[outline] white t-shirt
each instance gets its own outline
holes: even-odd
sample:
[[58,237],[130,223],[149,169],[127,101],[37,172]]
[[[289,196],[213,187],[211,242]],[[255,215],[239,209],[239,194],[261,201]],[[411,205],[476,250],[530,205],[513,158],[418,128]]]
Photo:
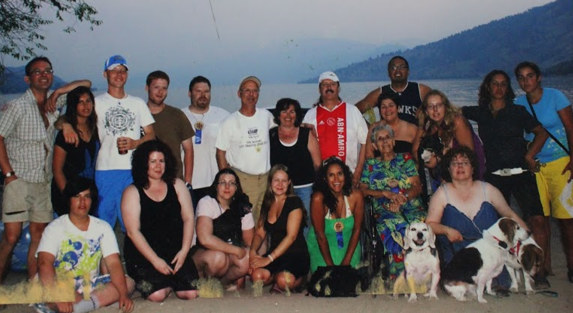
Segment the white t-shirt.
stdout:
[[201,132],[201,142],[198,144],[196,135],[192,137],[194,152],[194,164],[192,182],[193,188],[204,188],[211,185],[218,170],[218,166],[216,160],[216,149],[215,145],[220,124],[226,118],[230,115],[227,111],[221,108],[213,106],[209,106],[209,110],[203,114],[192,113],[188,108],[183,108],[182,110],[189,120],[195,132],[198,133],[195,124],[202,121],[203,125]]
[[40,252],[46,252],[55,256],[54,266],[57,273],[65,273],[72,272],[76,280],[76,284],[80,283],[86,273],[89,273],[90,279],[99,276],[100,263],[102,259],[115,253],[120,253],[115,235],[112,229],[108,223],[93,216],[89,216],[90,222],[87,231],[83,231],[77,228],[70,220],[68,215],[66,214],[51,222],[44,230],[36,255]]
[[[354,171],[357,165],[359,154],[359,146],[366,144],[368,129],[367,125],[360,111],[353,105],[346,103],[346,122],[347,127],[346,131],[348,139],[346,143],[346,165],[348,165],[351,171]],[[317,108],[315,107],[308,110],[303,120],[303,123],[311,124],[317,127]],[[337,105],[333,110],[337,108]],[[319,140],[319,145],[321,144]]]
[[153,124],[154,120],[145,102],[140,98],[128,95],[122,99],[117,99],[106,93],[95,97],[95,110],[98,117],[97,123],[99,138],[101,145],[98,155],[96,165],[96,170],[131,170],[131,158],[133,150],[128,150],[128,154],[120,155],[117,148],[117,137],[128,137],[134,139],[141,139],[141,128]]
[[221,150],[226,151],[226,159],[230,166],[251,175],[258,175],[266,173],[270,170],[270,154],[269,129],[274,126],[272,113],[265,109],[256,109],[255,114],[248,118],[237,111],[233,113],[222,122],[217,136],[216,147]]
[[[219,217],[223,212],[217,201],[213,198],[209,196],[205,196],[198,202],[196,214],[196,219],[200,216],[207,216],[213,220]],[[241,221],[242,225],[241,230],[248,230],[254,228],[254,224],[255,225],[252,213],[249,213],[242,217]],[[195,231],[192,245],[195,245],[197,235]]]

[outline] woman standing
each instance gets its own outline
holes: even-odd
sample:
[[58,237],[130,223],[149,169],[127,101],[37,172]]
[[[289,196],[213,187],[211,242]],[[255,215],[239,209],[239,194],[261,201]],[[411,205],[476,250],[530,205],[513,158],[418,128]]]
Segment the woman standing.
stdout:
[[[289,177],[287,166],[279,164],[272,167],[269,173],[268,186],[263,201],[260,218],[257,224],[255,235],[250,250],[251,275],[253,282],[261,281],[265,284],[276,283],[272,290],[283,291],[296,289],[303,281],[309,270],[309,256],[306,242],[303,233],[306,212],[300,198],[294,194],[292,183]],[[266,256],[261,256],[256,253],[262,245],[268,234],[270,238],[270,247]]]
[[[523,214],[523,218],[530,225],[537,244],[549,255],[548,231],[534,173],[536,169],[534,157],[541,149],[548,136],[539,122],[528,113],[524,107],[512,104],[515,97],[509,77],[504,71],[495,70],[486,75],[480,87],[478,106],[467,106],[462,108],[463,115],[470,120],[477,121],[480,137],[483,141],[487,161],[485,180],[500,190],[508,204],[512,195],[515,197]],[[549,284],[545,276],[545,268],[541,268],[535,278],[536,289],[549,288]],[[523,136],[524,132],[534,134],[534,140],[528,145]]]
[[[399,118],[400,103],[397,95],[393,93],[389,93],[387,94],[380,94],[377,101],[377,106],[380,112],[381,120],[371,125],[367,138],[371,137],[372,130],[377,126],[382,125],[389,125],[392,129],[394,133],[394,152],[399,153],[411,153],[413,144],[417,131],[417,127],[413,124],[405,121]],[[380,152],[375,149],[374,143],[366,146],[366,159],[374,158]]]
[[[476,169],[478,178],[482,179],[485,172],[485,157],[482,145],[480,140],[474,132],[470,124],[462,114],[458,108],[454,107],[444,93],[438,90],[430,90],[424,99],[422,105],[418,111],[418,119],[419,123],[416,138],[413,145],[413,150],[414,158],[418,160],[419,170],[422,177],[422,184],[426,183],[423,167],[428,168],[432,181],[432,190],[436,189],[442,181],[441,172],[439,165],[441,157],[451,148],[463,145],[468,147],[476,152],[478,157],[479,165]],[[424,192],[429,188],[423,188]]]
[[58,132],[55,143],[52,168],[54,177],[52,183],[52,202],[54,210],[58,215],[65,214],[66,201],[64,200],[63,191],[68,181],[80,177],[85,177],[93,180],[95,172],[95,163],[100,146],[98,138],[97,128],[97,119],[94,107],[94,96],[88,87],[79,86],[67,94],[67,109],[65,115],[67,121],[78,135],[79,139],[78,145],[70,144],[66,143],[64,138],[63,131]]
[[404,269],[403,237],[407,228],[410,223],[425,221],[426,213],[420,196],[422,189],[415,163],[411,157],[411,153],[398,153],[394,151],[395,142],[393,129],[388,125],[380,125],[372,128],[371,143],[380,154],[380,156],[366,160],[361,180],[361,189],[364,195],[375,197],[373,211],[376,221],[376,227],[380,241],[383,244],[389,267],[390,280],[394,281]]
[[313,193],[311,203],[311,217],[312,225],[307,238],[312,273],[316,270],[318,266],[349,265],[356,267],[360,261],[361,251],[359,240],[364,213],[364,201],[362,191],[352,188],[352,178],[349,167],[337,157],[330,157],[324,161],[322,166],[319,170],[316,181],[313,187]]
[[302,199],[307,219],[307,227],[310,223],[310,202],[312,191],[312,185],[316,178],[316,172],[320,166],[321,156],[317,138],[308,128],[300,127],[303,115],[302,110],[298,101],[293,99],[284,98],[279,100],[273,113],[275,122],[279,126],[270,130],[270,141],[271,149],[270,156],[271,166],[282,164],[286,166],[289,170],[289,176],[294,186],[294,192]]
[[[540,171],[535,175],[545,216],[552,216],[557,219],[563,242],[568,271],[567,275],[570,282],[573,283],[573,163],[573,110],[569,101],[560,91],[550,88],[542,88],[541,83],[541,71],[535,63],[529,62],[523,62],[518,64],[514,71],[521,89],[527,94],[516,99],[516,104],[523,106],[540,122],[552,138],[548,139],[539,153],[535,156],[541,164]],[[532,140],[532,135],[528,134],[525,139]],[[550,265],[550,261],[546,265]]]
[[180,299],[194,299],[198,294],[193,282],[198,276],[194,263],[188,255],[191,245],[194,229],[194,218],[190,194],[183,180],[176,178],[176,163],[169,147],[161,141],[153,140],[142,144],[133,152],[132,165],[133,184],[126,188],[122,196],[121,211],[127,232],[125,239],[124,254],[128,274],[136,281],[136,287],[146,299],[155,302],[163,302],[173,290]]

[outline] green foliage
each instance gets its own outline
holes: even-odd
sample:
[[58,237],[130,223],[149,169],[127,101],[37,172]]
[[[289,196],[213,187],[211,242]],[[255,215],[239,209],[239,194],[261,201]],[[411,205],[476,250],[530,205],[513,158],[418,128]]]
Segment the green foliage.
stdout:
[[[44,18],[39,14],[50,11],[55,13],[54,19],[64,22],[66,17],[72,18],[80,22],[84,22],[89,24],[92,31],[95,26],[99,25],[103,22],[94,18],[98,11],[95,8],[89,5],[83,0],[0,0],[0,54],[8,55],[16,59],[27,60],[35,56],[37,50],[48,50],[41,42],[46,38],[38,32],[42,27],[53,23],[54,21],[48,17]],[[62,30],[67,33],[75,32],[74,27],[68,26]],[[0,60],[0,74],[5,68]]]

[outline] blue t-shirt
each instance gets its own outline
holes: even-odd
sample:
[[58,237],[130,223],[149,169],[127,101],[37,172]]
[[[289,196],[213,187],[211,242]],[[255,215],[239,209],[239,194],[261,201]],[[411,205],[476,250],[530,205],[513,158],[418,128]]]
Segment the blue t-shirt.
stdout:
[[[561,91],[551,88],[543,88],[543,92],[542,97],[538,103],[533,105],[537,118],[549,132],[559,140],[563,145],[569,149],[566,132],[563,124],[559,116],[558,112],[571,104]],[[547,163],[569,155],[551,138],[548,138],[540,152],[535,156],[543,163]],[[515,101],[516,104],[524,106],[529,113],[533,115],[529,106],[525,95],[518,97]],[[524,136],[527,140],[532,141],[535,135],[531,133]]]

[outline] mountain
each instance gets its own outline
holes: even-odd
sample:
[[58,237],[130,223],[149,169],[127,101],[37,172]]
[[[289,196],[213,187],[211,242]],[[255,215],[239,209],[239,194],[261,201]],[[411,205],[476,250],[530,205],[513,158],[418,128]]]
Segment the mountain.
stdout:
[[[25,92],[29,85],[24,81],[25,71],[25,66],[21,66],[19,67],[6,67],[4,72],[4,76],[0,80],[0,93],[5,94],[17,94]],[[52,85],[52,89],[55,89],[68,83],[57,76],[54,76],[53,84]]]
[[[217,62],[218,71],[213,71],[213,64],[199,64],[189,67],[176,66],[165,69],[171,77],[173,82],[190,82],[189,73],[209,73],[209,79],[219,85],[230,84],[235,84],[243,78],[246,73],[256,72],[258,77],[266,84],[292,83],[303,77],[318,75],[324,71],[330,69],[339,68],[358,61],[384,53],[412,47],[396,44],[390,44],[379,46],[355,41],[338,39],[323,39],[315,38],[298,40],[294,39],[272,44],[253,51],[237,55],[232,53],[226,58],[220,58]],[[142,73],[140,77],[131,75],[130,80],[144,81],[145,77]]]
[[[386,53],[336,70],[337,75],[347,81],[378,81],[387,78],[387,64],[390,58],[398,54],[406,58],[410,65],[410,77],[416,79],[481,78],[492,69],[501,69],[513,74],[513,69],[520,61],[527,60],[535,62],[542,68],[544,74],[573,74],[573,0],[558,0],[543,6],[534,8],[522,13],[506,17],[450,36],[438,41],[396,53]],[[318,75],[301,83],[315,82]]]

